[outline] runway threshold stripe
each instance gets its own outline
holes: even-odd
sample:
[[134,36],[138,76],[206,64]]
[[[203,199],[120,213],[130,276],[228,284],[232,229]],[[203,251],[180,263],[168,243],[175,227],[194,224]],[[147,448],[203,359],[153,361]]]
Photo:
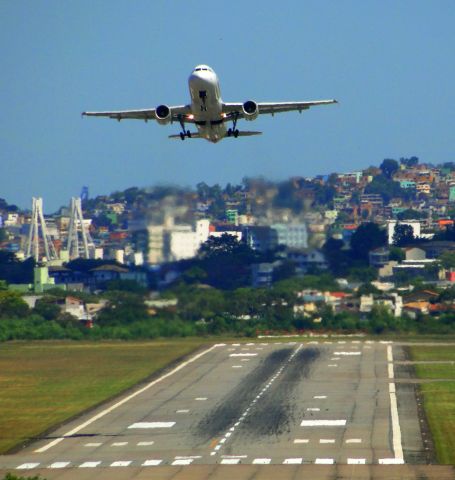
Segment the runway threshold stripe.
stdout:
[[84,428],[126,403],[132,399],[146,391],[153,386],[181,370],[186,366],[192,363],[213,350],[219,346],[214,345],[194,356],[188,360],[180,364],[172,370],[146,385],[140,389],[111,406],[95,415],[85,422],[79,425],[73,429],[67,432],[61,437],[55,439],[39,449],[35,450],[36,453],[41,453],[46,451],[50,448],[61,442],[64,438],[72,436]]
[[347,464],[364,464],[366,463],[366,459],[364,458],[348,458],[347,460]]
[[404,460],[401,458],[382,458],[384,459],[379,459],[378,463],[380,464],[389,465],[400,464],[404,464]]
[[179,465],[181,466],[186,465],[190,465],[193,461],[193,459],[191,458],[188,458],[184,459],[179,459],[175,460],[170,464],[174,466]]
[[328,465],[329,464],[334,464],[334,459],[332,458],[316,458],[315,463],[316,464]]
[[240,463],[240,458],[229,458],[231,459],[225,458],[227,459],[222,459],[220,463],[223,464],[230,465],[234,465]]
[[271,463],[271,459],[269,458],[255,458],[252,463],[255,464],[269,464]]

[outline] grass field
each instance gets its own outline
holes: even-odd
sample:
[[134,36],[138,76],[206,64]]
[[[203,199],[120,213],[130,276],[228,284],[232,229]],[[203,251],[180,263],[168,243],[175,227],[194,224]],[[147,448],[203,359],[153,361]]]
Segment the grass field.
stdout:
[[189,353],[201,345],[203,340],[193,339],[179,339],[162,341],[138,342],[82,343],[59,342],[8,343],[0,345],[0,453],[4,453],[82,411],[107,399],[132,386],[179,357]]
[[[432,434],[437,456],[439,462],[445,464],[455,464],[455,380],[445,382],[433,382],[421,384],[420,388],[424,401],[424,407]],[[455,360],[455,347],[444,346],[426,347],[412,346],[411,351],[411,359],[422,361],[446,361],[451,362]],[[424,364],[416,365],[416,373],[419,378],[444,379],[455,379],[455,368],[452,363],[445,364]]]

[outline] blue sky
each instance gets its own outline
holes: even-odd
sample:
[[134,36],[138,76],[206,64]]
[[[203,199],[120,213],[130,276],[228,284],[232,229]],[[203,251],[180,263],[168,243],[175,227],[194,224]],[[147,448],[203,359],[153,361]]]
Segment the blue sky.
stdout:
[[[0,196],[23,207],[29,206],[32,195],[43,197],[46,211],[51,212],[78,195],[83,185],[88,185],[92,196],[136,186],[170,183],[193,186],[200,181],[212,183],[240,182],[243,177],[262,175],[272,179],[350,171],[379,163],[385,158],[415,155],[428,162],[455,161],[455,59],[455,5],[453,1],[355,1],[257,0],[224,2],[134,1],[45,1],[5,0],[0,3]],[[160,126],[153,122],[125,121],[80,117],[82,110],[126,109],[188,103],[187,79],[194,65],[208,63],[218,74],[224,101],[275,101],[338,98],[340,105],[313,108],[301,115],[292,113],[261,117],[252,124],[241,121],[240,127],[264,131],[260,137],[227,139],[215,145],[203,140],[184,141],[168,140],[167,135],[178,132],[178,125]]]

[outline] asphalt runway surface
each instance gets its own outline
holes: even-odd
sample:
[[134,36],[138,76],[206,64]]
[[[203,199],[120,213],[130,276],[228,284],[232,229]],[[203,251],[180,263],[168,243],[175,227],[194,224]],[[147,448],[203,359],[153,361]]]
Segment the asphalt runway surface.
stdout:
[[[429,457],[423,436],[413,384],[405,381],[408,377],[404,351],[401,346],[387,342],[341,340],[303,343],[289,342],[234,344],[218,344],[199,352],[156,379],[70,422],[16,454],[0,456],[0,469],[23,475],[41,474],[47,478],[210,478],[229,478],[235,465],[239,466],[239,479],[244,471],[247,478],[276,478],[277,467],[291,476],[300,468],[313,469],[312,478],[326,478],[334,478],[333,469],[349,468],[346,475],[364,471],[372,478],[393,478],[392,472],[405,472],[413,464],[424,470]],[[442,470],[438,478],[448,478]]]

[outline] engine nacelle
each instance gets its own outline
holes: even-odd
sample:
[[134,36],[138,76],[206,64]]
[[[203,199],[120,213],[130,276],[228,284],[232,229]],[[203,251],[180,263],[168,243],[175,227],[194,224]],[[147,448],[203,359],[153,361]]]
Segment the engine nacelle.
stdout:
[[257,103],[251,100],[247,100],[249,101],[244,102],[242,107],[245,120],[251,121],[256,119],[259,113],[259,109]]
[[171,122],[171,112],[170,108],[166,105],[159,105],[155,110],[156,119],[159,124],[164,125],[165,125]]

